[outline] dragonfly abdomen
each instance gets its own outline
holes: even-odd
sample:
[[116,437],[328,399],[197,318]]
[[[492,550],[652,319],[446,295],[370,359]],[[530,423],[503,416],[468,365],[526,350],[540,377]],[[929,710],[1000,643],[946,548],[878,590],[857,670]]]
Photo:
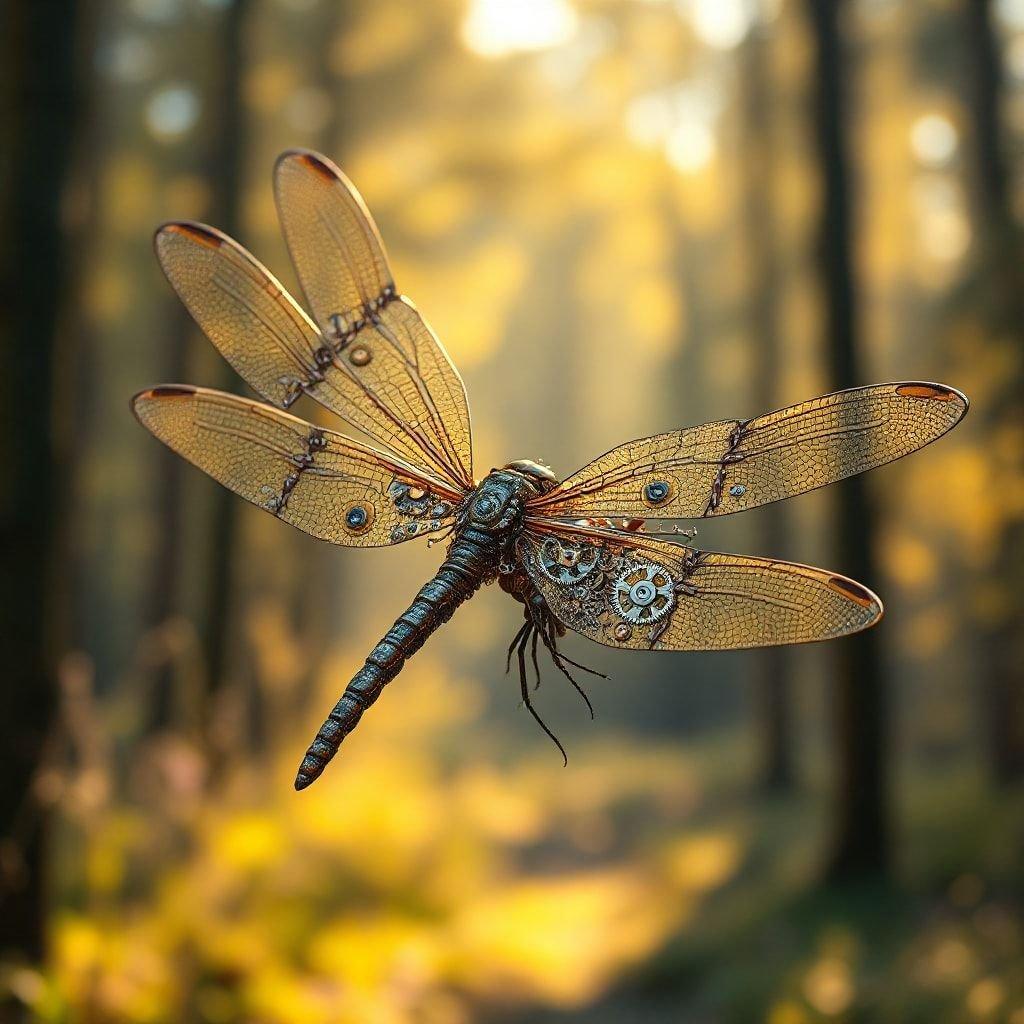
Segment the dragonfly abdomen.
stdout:
[[385,685],[396,677],[407,659],[420,649],[432,633],[451,618],[457,608],[469,598],[495,572],[501,547],[494,536],[470,527],[458,537],[435,576],[423,586],[410,606],[397,620],[368,656],[364,665],[354,676],[308,748],[295,779],[295,789],[302,790],[316,780],[336,753],[342,741],[357,725],[364,711],[374,703]]

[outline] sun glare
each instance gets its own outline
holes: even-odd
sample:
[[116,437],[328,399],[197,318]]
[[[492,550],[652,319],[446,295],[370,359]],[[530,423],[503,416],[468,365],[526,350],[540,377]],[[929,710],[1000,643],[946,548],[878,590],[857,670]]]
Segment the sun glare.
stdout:
[[752,14],[751,5],[747,0],[691,0],[686,5],[695,33],[702,42],[711,47],[723,50],[732,49],[742,42],[750,27]]
[[519,0],[515,4],[503,0],[473,0],[462,26],[462,39],[472,51],[486,57],[497,58],[520,52],[533,52],[547,49],[567,43],[575,34],[578,26],[578,15],[566,0]]

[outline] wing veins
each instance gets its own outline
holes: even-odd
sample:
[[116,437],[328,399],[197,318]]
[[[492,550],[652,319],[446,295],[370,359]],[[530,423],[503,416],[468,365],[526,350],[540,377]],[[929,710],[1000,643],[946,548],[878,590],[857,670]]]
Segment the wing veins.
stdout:
[[[225,263],[233,266],[271,297],[277,308],[283,311],[302,337],[308,331],[319,337],[321,333],[316,326],[281,283],[246,250],[233,240],[228,239],[233,243],[226,248],[230,256],[225,258]],[[220,251],[224,251],[223,245]]]
[[[331,238],[340,253],[347,254],[349,250],[344,241],[344,232],[339,227],[334,217],[317,204],[316,212],[318,220]],[[352,277],[360,294],[363,309],[369,309],[372,297],[366,294],[363,282],[359,273],[353,273]],[[362,223],[362,218],[355,218],[366,241],[368,250],[372,256],[372,243]],[[355,312],[355,308],[339,311],[344,315]],[[348,258],[344,259],[350,270],[354,269]]]
[[418,349],[415,344],[410,345],[417,356],[414,362],[409,360],[405,355],[401,345],[388,324],[384,323],[379,317],[374,316],[373,327],[401,354],[407,365],[415,370],[408,375],[416,387],[431,417],[434,426],[442,443],[447,442],[445,460],[448,467],[455,475],[455,479],[465,481],[468,475],[454,447],[454,443],[445,425],[435,401],[426,384],[419,369]]
[[[292,340],[285,335],[277,325],[267,320],[258,307],[233,288],[229,282],[215,274],[213,282],[221,291],[235,299],[249,311],[275,338],[278,342],[281,350],[291,358],[297,367],[308,373],[310,368],[306,359],[293,348]],[[305,353],[306,357],[311,354],[307,348]]]
[[[375,390],[349,367],[341,361],[337,352],[332,349],[332,364],[354,382],[395,427],[418,445],[422,451],[432,459],[437,467],[441,469],[446,475],[452,472],[446,461],[433,443],[419,431],[417,425],[406,421],[387,404],[382,401]],[[452,478],[453,483],[462,483],[457,475]]]

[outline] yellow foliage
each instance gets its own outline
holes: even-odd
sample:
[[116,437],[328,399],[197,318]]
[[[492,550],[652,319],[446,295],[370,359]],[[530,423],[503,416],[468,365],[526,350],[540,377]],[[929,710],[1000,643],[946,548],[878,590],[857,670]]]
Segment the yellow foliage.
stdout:
[[729,833],[720,832],[687,837],[678,841],[667,848],[664,855],[667,877],[671,885],[685,893],[696,893],[720,887],[734,874],[740,864],[743,849],[737,837]]
[[412,985],[422,988],[436,984],[439,979],[439,951],[435,930],[425,923],[403,918],[398,914],[382,915],[356,915],[331,922],[318,930],[311,940],[307,954],[310,966],[321,975],[337,979],[344,985],[372,992],[391,986]]
[[282,823],[274,815],[262,813],[247,813],[231,818],[217,825],[211,837],[213,855],[230,870],[244,872],[258,870],[275,863],[284,851],[286,844]]
[[[621,869],[517,883],[483,895],[460,911],[454,923],[457,974],[468,987],[513,1000],[540,999],[561,1005],[581,1005],[605,985],[612,974],[643,958],[681,917],[681,910],[651,896],[642,875]],[[479,962],[489,965],[485,973],[476,969]]]
[[539,839],[547,822],[539,801],[513,788],[490,768],[482,766],[467,771],[454,795],[472,825],[501,842],[527,842]]

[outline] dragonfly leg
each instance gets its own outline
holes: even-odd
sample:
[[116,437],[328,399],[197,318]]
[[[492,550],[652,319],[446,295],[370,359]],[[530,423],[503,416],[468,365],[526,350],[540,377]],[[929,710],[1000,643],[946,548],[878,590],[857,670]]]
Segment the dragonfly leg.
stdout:
[[545,608],[536,608],[532,605],[534,609],[535,625],[541,639],[547,648],[555,665],[570,682],[580,695],[587,706],[592,719],[594,718],[594,710],[588,696],[566,666],[566,661],[557,649],[557,639],[555,631],[555,620]]
[[520,641],[524,633],[530,629],[532,624],[528,619],[515,635],[509,646],[507,654],[506,675],[510,673],[511,667],[511,663],[513,652]]
[[568,764],[567,754],[562,744],[541,718],[531,702],[527,676],[526,662],[525,658],[527,642],[529,637],[529,633],[524,633],[523,637],[518,646],[518,658],[522,701],[540,727],[554,743],[562,754],[564,767]]
[[535,675],[535,681],[534,690],[539,689],[541,679],[538,661],[538,641],[540,634],[538,629],[533,624],[532,635],[532,641],[531,654]]

